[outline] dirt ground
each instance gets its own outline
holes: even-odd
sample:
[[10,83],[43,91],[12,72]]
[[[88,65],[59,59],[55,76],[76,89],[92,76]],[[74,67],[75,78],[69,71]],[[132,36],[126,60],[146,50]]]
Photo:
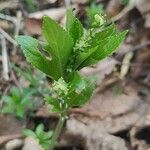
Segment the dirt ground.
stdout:
[[42,92],[46,93],[49,89],[45,88],[51,85],[49,79],[28,64],[23,55],[14,38],[16,35],[23,34],[42,39],[42,31],[41,26],[42,20],[42,16],[47,15],[64,25],[65,19],[65,15],[67,7],[75,8],[75,12],[77,16],[87,29],[89,27],[87,10],[94,11],[92,9],[105,12],[111,20],[116,23],[119,31],[127,29],[129,30],[126,40],[122,43],[114,55],[100,62],[94,66],[82,69],[81,73],[87,76],[92,76],[97,78],[95,91],[91,100],[84,107],[78,108],[73,108],[69,113],[69,117],[65,124],[63,131],[56,146],[55,150],[150,150],[150,0],[0,0],[0,111],[3,107],[2,96],[10,95],[10,91],[13,86],[20,88],[26,88],[30,87],[30,90],[36,91],[31,98],[34,102],[32,109],[27,110],[23,119],[18,118],[13,114],[0,113],[0,150],[39,150],[41,149],[37,141],[29,137],[24,137],[21,129],[28,128],[34,130],[39,123],[43,123],[46,130],[54,129],[56,125],[58,118],[57,114],[51,112],[48,107],[44,104]]

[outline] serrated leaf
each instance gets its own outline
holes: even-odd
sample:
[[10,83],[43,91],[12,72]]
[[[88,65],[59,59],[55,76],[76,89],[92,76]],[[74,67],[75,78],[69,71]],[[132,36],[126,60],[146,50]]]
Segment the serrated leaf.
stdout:
[[32,64],[32,65],[40,70],[46,74],[50,77],[54,79],[60,78],[59,77],[59,73],[58,75],[57,69],[52,69],[54,68],[54,64],[49,60],[39,51],[38,46],[39,45],[37,40],[29,36],[17,36],[16,39],[19,44],[20,46],[21,44],[21,49],[22,49],[25,56],[28,62]]
[[83,27],[81,23],[74,15],[72,10],[70,9],[67,10],[67,15],[66,28],[67,30],[74,40],[74,44],[79,38],[80,40],[80,38],[83,34]]
[[102,41],[107,38],[115,34],[116,34],[117,30],[116,32],[116,28],[115,24],[113,24],[109,25],[108,27],[106,27],[101,31],[97,32],[94,36],[89,42],[93,48],[94,44],[96,47],[97,43],[98,45],[100,41]]
[[84,52],[79,53],[79,54],[76,59],[74,66],[74,70],[75,70],[80,66],[82,62],[86,60],[92,53],[96,51],[101,41],[102,41],[112,35],[116,32],[116,28],[114,24],[111,25],[107,27],[101,31],[95,34],[93,38],[88,41],[88,42],[90,46],[83,51]]
[[77,73],[76,72],[73,76],[73,78],[70,82],[70,88],[68,93],[66,102],[70,107],[77,106],[81,106],[85,104],[90,98],[92,95],[94,88],[93,82],[92,84],[88,79],[82,77]]
[[[95,50],[96,51],[93,51],[89,57],[88,55],[88,58],[84,60],[82,64],[80,65],[78,69],[80,69],[86,66],[92,65],[96,63],[106,57],[109,56],[116,51],[116,47],[117,49],[118,47],[124,39],[127,32],[128,31],[123,31],[125,32],[118,33],[114,35],[108,37],[101,41],[100,42],[99,44]],[[98,42],[97,43],[98,45]]]
[[60,25],[50,18],[46,16],[43,19],[43,32],[44,36],[48,43],[48,47],[46,50],[50,55],[52,59],[51,61],[51,65],[50,67],[52,71],[56,70],[57,74],[57,77],[54,79],[59,79],[59,78],[64,76],[65,68],[69,58],[70,58],[72,50],[73,44],[73,40],[69,34],[68,33],[68,32],[63,29]]

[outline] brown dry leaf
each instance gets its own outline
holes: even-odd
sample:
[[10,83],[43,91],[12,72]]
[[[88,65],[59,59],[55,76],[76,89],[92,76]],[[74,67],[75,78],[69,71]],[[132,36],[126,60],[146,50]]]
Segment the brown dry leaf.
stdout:
[[27,137],[25,140],[24,146],[23,146],[22,150],[42,150],[41,146],[39,145],[38,141],[31,137]]
[[121,1],[119,0],[110,0],[107,6],[106,11],[107,15],[111,17],[115,16],[120,12],[121,8]]
[[25,28],[28,33],[28,34],[33,35],[41,35],[42,31],[42,18],[45,14],[46,15],[57,21],[61,21],[64,17],[66,12],[66,8],[62,7],[60,8],[58,8],[46,10],[40,11],[33,13],[29,14],[28,18],[26,18],[25,23]]
[[4,135],[19,134],[22,132],[22,128],[21,124],[15,117],[8,115],[2,115],[1,113],[0,118],[0,136]]
[[145,21],[145,26],[146,28],[150,28],[150,1],[148,0],[134,0],[136,4],[136,7],[144,17]]
[[[113,87],[111,87],[102,93],[96,93],[92,100],[91,99],[90,103],[83,108],[88,110],[88,112],[93,111],[98,112],[99,114],[103,113],[108,114],[105,116],[114,116],[126,113],[133,109],[134,108],[139,104],[140,99],[138,95],[137,94],[137,90],[134,89],[135,87],[128,85],[126,85],[125,88],[126,89],[119,94],[121,95],[116,95],[113,90]],[[121,84],[120,86],[118,82],[119,89],[120,87],[121,89]]]
[[33,35],[41,35],[42,33],[42,20],[40,19],[32,18],[29,18],[25,19],[25,28],[28,34]]
[[132,0],[135,4],[135,5],[140,12],[142,14],[143,14],[150,11],[150,1],[148,0]]
[[85,144],[84,148],[87,150],[127,150],[127,148],[125,142],[121,138],[117,137],[114,136],[109,134],[104,130],[102,128],[98,127],[95,126],[94,123],[90,125],[89,123],[88,125],[74,119],[71,119],[67,121],[67,127],[66,127],[68,131],[69,132],[74,135],[82,136],[84,138]]
[[23,137],[22,134],[11,134],[13,135],[8,135],[0,136],[0,147],[4,144],[11,140],[18,138],[22,138]]
[[14,139],[10,141],[5,145],[5,149],[8,150],[13,150],[21,148],[23,144],[23,140],[19,139]]
[[[149,114],[145,116],[144,117],[137,121],[133,128],[131,129],[130,134],[130,138],[132,147],[136,147],[139,150],[148,150],[146,149],[150,148],[150,144],[148,144],[149,140],[148,136],[149,136],[150,118],[150,114]],[[148,134],[145,134],[146,133]]]
[[94,75],[95,76],[99,79],[98,80],[97,84],[100,84],[105,77],[105,75],[107,75],[111,73],[115,70],[115,65],[116,67],[117,61],[115,59],[111,58],[106,58],[108,59],[105,59],[99,62],[96,66],[92,67],[86,67],[81,70],[81,74],[88,76]]
[[116,133],[120,131],[129,129],[131,126],[135,124],[137,120],[141,118],[150,111],[149,108],[149,103],[148,103],[140,98],[137,93],[138,93],[139,89],[138,90],[137,85],[126,85],[125,88],[125,92],[120,95],[115,95],[110,89],[94,96],[91,102],[84,107],[79,109],[78,110],[78,115],[75,111],[71,116],[76,116],[78,120],[88,125],[89,124],[93,124],[98,127],[101,128],[110,133]]
[[[146,46],[142,48],[138,50],[138,51],[135,58],[134,59],[133,63],[137,64],[136,68],[135,66],[131,67],[131,76],[136,79],[143,77],[145,77],[149,75],[150,71],[150,51],[148,46]],[[143,37],[141,39],[141,44],[143,44],[149,42],[150,31],[145,29],[144,31],[143,29],[143,35],[142,35]]]

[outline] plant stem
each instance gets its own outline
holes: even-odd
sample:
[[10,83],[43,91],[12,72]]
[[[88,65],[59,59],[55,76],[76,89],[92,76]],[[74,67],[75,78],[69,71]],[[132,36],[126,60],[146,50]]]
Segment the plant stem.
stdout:
[[49,150],[53,150],[56,143],[57,138],[59,137],[60,133],[65,121],[65,117],[60,116],[57,126],[52,136],[51,143],[49,147]]

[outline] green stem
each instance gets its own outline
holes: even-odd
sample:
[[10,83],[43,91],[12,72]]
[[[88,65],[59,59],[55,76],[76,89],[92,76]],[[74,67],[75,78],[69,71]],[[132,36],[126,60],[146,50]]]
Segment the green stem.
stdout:
[[51,143],[49,147],[49,150],[53,150],[55,146],[57,138],[59,137],[60,133],[65,121],[65,117],[60,116],[57,126],[52,136]]

